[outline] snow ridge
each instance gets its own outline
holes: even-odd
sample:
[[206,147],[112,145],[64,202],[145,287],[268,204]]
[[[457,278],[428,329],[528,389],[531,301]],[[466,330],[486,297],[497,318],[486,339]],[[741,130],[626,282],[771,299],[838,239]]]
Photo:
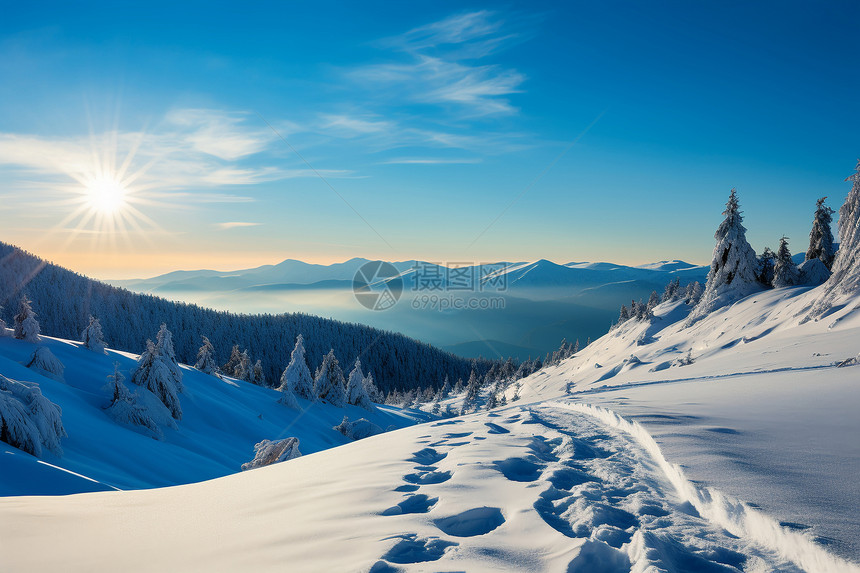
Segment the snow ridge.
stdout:
[[556,401],[547,403],[548,406],[579,412],[591,416],[606,425],[626,433],[635,439],[651,456],[682,498],[690,503],[704,517],[735,535],[749,539],[774,551],[804,570],[819,573],[859,573],[860,568],[856,565],[832,555],[805,535],[781,526],[776,520],[742,502],[711,488],[698,486],[688,480],[680,466],[671,463],[666,459],[657,443],[641,424],[627,420],[611,410],[586,404]]

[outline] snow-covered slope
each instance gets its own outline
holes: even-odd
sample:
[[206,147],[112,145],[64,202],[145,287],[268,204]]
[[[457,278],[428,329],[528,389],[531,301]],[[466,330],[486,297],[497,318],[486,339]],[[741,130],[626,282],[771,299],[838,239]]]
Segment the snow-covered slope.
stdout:
[[[128,381],[136,363],[137,355],[109,350],[106,356],[84,349],[79,343],[44,337],[38,345],[4,336],[0,338],[0,374],[15,380],[38,383],[44,396],[63,407],[63,423],[69,436],[62,441],[62,457],[46,450],[40,460],[0,442],[0,495],[64,494],[98,490],[158,487],[200,481],[238,472],[243,463],[254,458],[254,445],[261,440],[298,437],[303,455],[346,443],[348,439],[332,429],[346,415],[352,420],[365,417],[383,428],[405,426],[428,418],[417,413],[405,414],[399,409],[382,406],[371,412],[352,406],[338,408],[322,403],[299,400],[303,412],[290,409],[278,403],[279,392],[228,378],[221,379],[204,374],[186,366],[182,366],[184,391],[180,398],[183,415],[177,429],[163,428],[164,438],[156,441],[146,433],[114,422],[103,409],[111,399],[105,383],[116,361]],[[37,345],[47,347],[65,365],[64,382],[48,378],[24,366]],[[141,391],[136,385],[129,384],[131,390]]]

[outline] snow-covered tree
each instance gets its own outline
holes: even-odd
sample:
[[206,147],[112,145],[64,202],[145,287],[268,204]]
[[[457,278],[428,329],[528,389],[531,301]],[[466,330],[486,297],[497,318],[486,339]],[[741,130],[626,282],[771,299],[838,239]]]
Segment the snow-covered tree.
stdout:
[[227,375],[233,377],[236,369],[240,363],[242,358],[242,353],[238,344],[234,344],[231,351],[231,354],[228,360],[222,368],[222,372]]
[[232,376],[238,380],[251,381],[252,371],[251,362],[247,350],[243,350],[240,354],[238,363],[237,363],[232,372]]
[[776,256],[769,247],[765,247],[762,253],[758,258],[758,279],[761,284],[770,287],[773,281],[773,275]]
[[178,395],[179,391],[175,383],[175,379],[169,368],[165,363],[155,344],[148,340],[145,351],[141,354],[136,368],[132,375],[131,382],[152,392],[164,405],[170,412],[171,416],[177,420],[181,420],[182,412]]
[[365,389],[364,382],[365,378],[361,368],[360,360],[357,357],[354,367],[349,375],[347,385],[347,400],[349,404],[355,405],[368,410],[373,410],[373,405]]
[[622,304],[619,315],[618,324],[620,325],[626,322],[630,319],[630,315],[626,306]]
[[806,255],[805,260],[820,259],[829,270],[832,266],[835,254],[834,241],[831,229],[832,215],[835,211],[825,204],[826,196],[817,200],[812,229],[810,233],[810,243]]
[[375,403],[383,403],[384,399],[381,392],[376,385],[374,379],[373,374],[369,372],[364,380],[364,384],[365,390],[371,401]]
[[446,375],[442,386],[440,390],[441,396],[444,399],[448,397],[452,392],[452,388],[448,376]]
[[50,378],[63,382],[64,372],[64,366],[60,360],[51,352],[49,348],[42,346],[36,349],[25,366],[35,370]]
[[688,284],[685,291],[685,303],[692,307],[698,304],[703,292],[702,285],[697,281]]
[[471,372],[469,379],[466,385],[465,395],[462,407],[461,413],[465,414],[475,410],[477,406],[477,402],[480,391],[480,383],[474,369]]
[[93,316],[90,316],[88,325],[84,329],[81,335],[81,339],[84,346],[90,350],[100,354],[104,354],[106,346],[101,325],[99,319]]
[[714,310],[750,294],[759,289],[757,277],[758,262],[755,253],[745,237],[746,230],[742,223],[743,219],[739,206],[735,189],[732,189],[724,213],[725,219],[719,226],[715,234],[716,243],[705,289],[699,303],[691,312],[687,320],[688,325],[703,317]]
[[778,250],[776,254],[776,260],[774,268],[774,276],[772,284],[775,288],[779,288],[796,285],[800,282],[800,275],[796,265],[793,261],[788,246],[787,236],[781,237]]
[[255,456],[251,462],[246,463],[241,466],[242,471],[258,468],[300,457],[299,444],[298,438],[293,437],[289,437],[281,440],[263,440],[254,446]]
[[324,358],[319,368],[316,373],[314,389],[318,399],[327,401],[337,407],[343,407],[346,403],[346,393],[344,375],[332,348]]
[[265,376],[262,365],[261,360],[258,359],[254,364],[252,368],[251,381],[254,385],[265,386],[266,382]]
[[0,375],[0,440],[40,458],[43,446],[61,456],[60,439],[68,436],[62,424],[62,411],[60,407],[46,398],[42,393],[38,385],[30,385],[10,379]]
[[297,396],[311,401],[315,400],[314,383],[306,362],[303,336],[300,333],[297,337],[295,346],[291,353],[290,362],[282,374],[279,389],[282,392],[290,392]]
[[107,414],[117,423],[134,426],[140,426],[149,430],[154,438],[159,439],[163,436],[162,430],[150,414],[147,408],[140,402],[138,393],[132,394],[123,382],[124,378],[119,369],[119,363],[115,362],[113,374],[108,376],[106,388],[111,396],[110,402],[105,409]]
[[464,391],[465,386],[464,385],[462,378],[458,378],[457,382],[455,384],[453,389],[453,393],[456,395],[462,394]]
[[217,367],[215,359],[215,354],[214,347],[210,341],[206,336],[202,336],[202,344],[197,353],[197,361],[195,365],[196,369],[206,374],[215,376],[217,372]]
[[819,258],[807,259],[797,267],[800,275],[800,280],[799,284],[817,286],[823,284],[829,279],[831,272]]
[[162,323],[157,336],[156,348],[160,357],[170,373],[177,392],[181,393],[183,390],[182,380],[183,374],[176,358],[172,337],[172,334],[164,322]]
[[811,308],[807,318],[818,318],[847,297],[854,297],[860,294],[860,161],[859,159],[854,174],[845,180],[853,182],[852,188],[839,211],[838,229],[839,249],[835,256],[831,270],[832,274],[822,287],[818,296]]
[[40,327],[35,314],[31,307],[31,301],[25,296],[20,299],[17,313],[14,318],[14,337],[28,342],[35,343],[39,341]]
[[664,289],[664,292],[661,299],[661,302],[670,302],[676,300],[678,296],[680,288],[680,281],[677,277],[668,283]]

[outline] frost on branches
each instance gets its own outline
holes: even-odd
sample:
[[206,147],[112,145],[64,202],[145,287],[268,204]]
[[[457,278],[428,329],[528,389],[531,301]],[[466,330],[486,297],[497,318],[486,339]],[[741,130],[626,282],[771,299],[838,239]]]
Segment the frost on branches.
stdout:
[[860,159],[858,162],[855,173],[845,180],[853,182],[852,188],[840,209],[838,223],[839,249],[834,258],[831,277],[824,284],[819,295],[814,302],[806,318],[820,318],[843,299],[855,297],[860,293]]
[[49,378],[59,381],[63,381],[65,367],[59,359],[46,347],[40,347],[36,349],[26,365],[27,367],[36,371],[44,375]]
[[44,397],[37,385],[30,385],[15,381],[0,375],[0,440],[38,457],[42,456],[42,447],[46,448],[61,456],[60,439],[68,436],[62,424],[62,411],[60,407]]
[[743,219],[736,194],[736,190],[732,189],[724,213],[725,218],[715,233],[716,244],[706,286],[699,302],[686,320],[689,325],[702,318],[712,311],[753,293],[759,289],[757,278],[758,262],[755,253],[745,238],[746,229],[742,224]]
[[107,414],[117,423],[132,426],[139,426],[145,428],[156,439],[161,439],[163,434],[158,424],[146,406],[140,400],[140,396],[136,393],[132,394],[123,382],[124,378],[119,369],[119,363],[114,363],[114,374],[107,376],[108,382],[105,388],[111,393],[111,401],[105,409]]
[[293,437],[289,437],[284,439],[272,441],[268,440],[264,440],[258,443],[254,446],[255,456],[251,462],[246,463],[241,466],[242,471],[258,468],[300,457],[299,444],[298,438]]
[[347,399],[348,403],[372,411],[374,408],[370,398],[365,388],[365,378],[361,369],[360,359],[356,359],[353,370],[350,372],[347,385]]
[[316,374],[315,381],[315,394],[318,399],[327,401],[335,407],[344,407],[346,404],[346,393],[344,377],[338,361],[334,354],[333,350],[330,350],[323,360]]
[[83,331],[81,335],[81,341],[86,348],[100,354],[104,354],[106,346],[101,325],[99,319],[92,316],[90,316],[88,325]]

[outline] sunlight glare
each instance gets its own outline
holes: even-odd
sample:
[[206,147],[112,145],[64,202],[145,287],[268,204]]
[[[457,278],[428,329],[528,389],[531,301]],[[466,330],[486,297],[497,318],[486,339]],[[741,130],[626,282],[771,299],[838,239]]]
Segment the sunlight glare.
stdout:
[[105,176],[90,181],[87,185],[87,199],[90,207],[94,210],[103,214],[108,215],[114,214],[121,210],[126,204],[126,190],[121,182],[110,176]]

